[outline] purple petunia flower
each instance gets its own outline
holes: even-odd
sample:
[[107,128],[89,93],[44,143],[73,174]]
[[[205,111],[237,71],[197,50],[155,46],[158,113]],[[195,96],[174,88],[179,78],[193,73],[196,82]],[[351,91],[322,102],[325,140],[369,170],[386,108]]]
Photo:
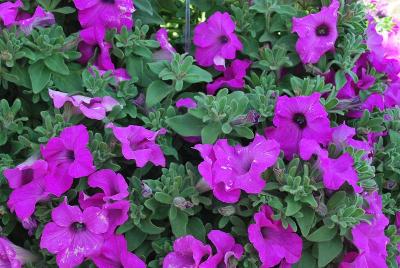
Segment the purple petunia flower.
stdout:
[[368,253],[368,254],[364,252],[359,254],[355,252],[348,252],[344,257],[342,261],[339,266],[339,268],[387,268],[386,260],[377,254],[376,254],[372,252]]
[[175,102],[177,103],[175,104],[177,108],[181,108],[184,107],[188,109],[196,108],[197,107],[197,103],[191,98],[182,98]]
[[95,75],[96,70],[101,77],[105,75],[108,72],[110,72],[114,79],[117,84],[123,81],[128,81],[132,78],[131,77],[127,71],[126,69],[122,68],[113,69],[109,70],[103,70],[98,67],[94,65],[88,70],[94,75]]
[[80,24],[84,28],[93,27],[93,26],[107,29],[111,29],[115,28],[119,31],[124,26],[129,29],[132,29],[133,23],[132,14],[135,10],[132,0],[74,0],[75,7],[78,9],[78,15]]
[[336,159],[329,158],[327,150],[321,148],[319,144],[315,140],[309,139],[302,139],[300,142],[300,157],[304,160],[309,160],[313,155],[317,155],[318,159],[317,164],[322,174],[324,186],[328,189],[333,190],[337,190],[346,182],[353,187],[354,191],[358,193],[362,191],[362,188],[357,185],[358,180],[358,176],[356,171],[354,168],[354,161],[351,155],[347,152],[346,152]]
[[302,239],[293,231],[289,225],[287,229],[283,228],[282,224],[280,220],[277,221],[272,218],[273,212],[269,206],[265,205],[261,207],[259,212],[254,215],[255,224],[250,224],[248,231],[248,235],[250,241],[258,252],[262,265],[260,268],[264,268],[273,267],[282,262],[289,264],[294,264],[300,260],[302,251]]
[[350,127],[343,123],[343,124],[336,127],[332,129],[332,143],[335,144],[336,148],[342,151],[345,147],[349,146],[359,150],[363,150],[365,151],[367,155],[372,151],[372,149],[367,142],[353,139],[353,138],[356,134],[356,132],[355,128]]
[[13,25],[15,23],[18,13],[19,8],[24,6],[21,0],[18,0],[14,2],[14,3],[9,1],[0,4],[0,18],[4,25],[7,26]]
[[152,131],[140,126],[131,125],[127,127],[117,127],[110,123],[107,127],[112,129],[115,137],[121,142],[122,148],[122,153],[125,158],[129,160],[135,160],[138,167],[142,167],[146,165],[147,162],[150,162],[157,166],[165,167],[166,161],[164,155],[159,145],[155,143],[155,141],[158,135],[167,133],[165,129],[161,129],[156,132]]
[[214,94],[219,89],[223,87],[228,87],[232,89],[240,89],[244,88],[245,82],[244,78],[247,70],[250,66],[252,62],[249,60],[234,60],[231,64],[231,66],[227,67],[224,72],[223,77],[218,78],[213,82],[207,85],[207,94]]
[[27,35],[30,34],[35,27],[42,27],[51,25],[55,23],[55,19],[53,14],[49,12],[44,11],[40,6],[38,6],[35,11],[33,15],[29,18],[16,21],[16,25],[18,25],[22,32],[23,32]]
[[46,162],[42,160],[38,160],[30,165],[21,165],[11,169],[6,169],[3,173],[8,182],[11,189],[13,190],[9,197],[7,204],[11,211],[16,213],[17,217],[22,221],[28,221],[35,211],[36,202],[45,201],[49,198],[49,193],[45,188],[45,180],[44,178],[48,170],[48,166]]
[[40,247],[47,249],[50,253],[57,254],[56,259],[57,263],[60,268],[75,267],[82,263],[84,259],[100,252],[104,241],[104,234],[107,230],[109,226],[107,218],[101,209],[94,207],[87,208],[82,211],[78,206],[72,206],[68,205],[66,200],[52,211],[52,222],[45,225],[41,238]]
[[207,19],[207,21],[201,23],[196,26],[194,30],[194,36],[193,41],[196,47],[195,56],[196,60],[200,66],[208,67],[213,65],[220,66],[225,66],[225,60],[228,59],[233,60],[236,56],[236,50],[242,51],[243,45],[234,32],[236,27],[229,14],[227,13],[216,12]]
[[45,186],[48,191],[56,196],[60,196],[72,186],[73,178],[79,178],[89,175],[95,171],[95,168],[93,164],[93,157],[87,146],[89,141],[89,133],[84,125],[76,125],[64,129],[61,133],[59,137],[55,137],[50,139],[47,144],[41,147],[41,151],[43,158],[47,161],[49,168],[49,172],[45,179]]
[[384,93],[384,103],[386,108],[390,108],[398,106],[400,106],[400,81],[395,81],[397,82],[391,82],[386,89]]
[[299,153],[299,141],[304,138],[313,140],[324,145],[328,143],[331,139],[331,134],[330,123],[327,112],[320,102],[320,93],[314,93],[310,96],[304,96],[292,97],[282,96],[278,98],[275,109],[275,115],[273,119],[273,123],[275,127],[267,128],[265,131],[267,138],[274,139],[279,143],[281,148],[284,152],[287,159],[291,159],[293,155]]
[[361,105],[357,108],[348,112],[346,116],[353,118],[361,118],[365,109],[371,112],[375,110],[373,109],[379,109],[377,110],[383,111],[385,107],[384,101],[384,97],[382,94],[378,93],[372,93],[371,95],[367,97]]
[[30,252],[18,246],[17,246],[11,242],[5,237],[0,237],[0,267],[5,268],[21,268],[25,263],[29,263],[33,262],[37,260],[37,256],[34,255]]
[[123,235],[114,235],[108,238],[107,237],[107,242],[103,244],[100,254],[95,256],[91,258],[97,267],[102,268],[115,268],[119,267],[130,268],[146,268],[145,263],[138,257],[134,254],[128,251],[127,247],[127,243]]
[[261,175],[266,169],[274,165],[277,160],[280,151],[278,142],[271,140],[267,140],[262,136],[256,134],[255,138],[246,148],[239,145],[234,146],[230,146],[226,139],[220,139],[214,145],[204,144],[197,144],[194,148],[199,151],[204,161],[198,167],[199,172],[212,190],[214,195],[217,199],[227,203],[234,203],[238,201],[242,190],[250,194],[256,194],[261,192],[265,186],[266,182]]
[[292,32],[296,32],[298,34],[299,38],[296,44],[296,50],[299,55],[301,60],[304,64],[311,63],[317,63],[322,55],[329,51],[334,50],[335,42],[338,36],[337,27],[338,11],[340,4],[338,0],[333,0],[329,7],[322,7],[320,12],[306,16],[302,18],[293,18],[293,25]]
[[174,251],[167,254],[163,261],[163,268],[170,268],[183,267],[198,268],[204,259],[208,259],[211,254],[211,248],[209,245],[205,245],[200,241],[190,235],[186,235],[175,240],[173,247]]
[[207,234],[208,239],[213,243],[217,251],[217,252],[201,264],[200,264],[199,268],[230,268],[231,258],[239,260],[243,254],[244,250],[240,244],[236,244],[234,238],[228,233],[223,232],[218,230],[212,230]]
[[160,45],[161,49],[157,51],[153,54],[153,59],[158,60],[164,60],[171,61],[173,57],[173,56],[176,52],[175,48],[172,46],[168,40],[168,33],[166,29],[164,28],[160,28],[156,33],[155,37],[158,42]]
[[86,117],[91,119],[100,120],[104,119],[106,116],[106,112],[110,111],[119,104],[115,99],[109,96],[92,98],[84,96],[78,95],[70,96],[66,93],[49,89],[49,95],[53,100],[54,107],[58,109],[64,106],[66,102],[68,102]]
[[110,169],[104,169],[95,172],[89,176],[88,181],[88,185],[93,188],[98,188],[102,189],[105,195],[103,199],[105,201],[114,201],[121,200],[125,198],[129,195],[128,190],[128,186],[124,178],[121,174],[117,173]]

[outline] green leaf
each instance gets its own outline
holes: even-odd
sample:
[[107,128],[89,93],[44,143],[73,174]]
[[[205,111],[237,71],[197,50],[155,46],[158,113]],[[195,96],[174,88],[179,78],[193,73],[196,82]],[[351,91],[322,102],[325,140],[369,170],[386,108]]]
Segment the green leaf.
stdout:
[[71,14],[75,12],[76,10],[73,8],[68,6],[64,6],[66,7],[63,7],[52,10],[52,12],[56,13],[67,14]]
[[303,251],[302,253],[301,260],[297,263],[292,266],[294,268],[312,268],[317,267],[316,261],[314,257],[307,251]]
[[159,202],[165,204],[171,204],[173,200],[172,196],[169,195],[163,192],[156,192],[154,196],[155,199]]
[[336,237],[330,241],[318,243],[318,267],[325,267],[340,254],[343,248],[343,243],[340,238],[341,237]]
[[242,137],[249,139],[253,139],[254,138],[254,134],[252,130],[249,128],[245,126],[235,126],[234,129],[239,136]]
[[136,249],[143,243],[147,236],[147,234],[146,234],[137,228],[133,228],[124,234],[128,245],[128,250],[131,251],[135,250]]
[[184,81],[190,83],[207,82],[211,82],[212,80],[212,75],[208,72],[195,65],[192,65],[189,69],[188,73],[184,77]]
[[46,68],[46,67],[42,61],[39,61],[29,66],[28,70],[31,81],[33,93],[37,94],[38,93],[42,90],[43,90],[50,80],[51,76],[51,74],[48,68]]
[[44,61],[45,65],[52,71],[63,75],[69,75],[70,72],[67,65],[65,64],[64,59],[60,53],[52,55],[51,56],[46,58]]
[[135,0],[135,7],[138,9],[142,10],[150,15],[153,15],[153,9],[151,4],[149,0]]
[[306,236],[307,240],[314,242],[322,242],[331,240],[336,234],[337,232],[336,228],[329,228],[325,225],[323,226],[322,226],[307,237]]
[[204,226],[204,224],[200,218],[196,217],[193,217],[189,219],[189,222],[187,228],[187,233],[191,234],[197,238],[203,241],[205,241],[206,230]]
[[301,202],[298,202],[294,200],[292,196],[289,195],[285,200],[287,204],[287,206],[285,214],[287,216],[292,216],[298,212],[302,207]]
[[344,72],[342,71],[344,70],[340,70],[338,71],[337,71],[335,75],[335,79],[336,89],[339,90],[346,84],[347,80]]
[[152,223],[150,218],[147,218],[147,219],[141,222],[138,226],[142,232],[153,235],[162,233],[165,229],[164,227],[159,227],[155,225]]
[[296,217],[296,220],[301,231],[302,235],[306,237],[309,233],[314,224],[315,214],[314,210],[310,208],[306,207],[302,208],[301,212],[303,215],[303,217]]
[[185,137],[192,136],[200,136],[204,123],[199,119],[189,114],[183,114],[185,115],[180,115],[169,118],[166,121],[167,125],[173,129],[176,133]]
[[159,103],[173,91],[172,87],[163,82],[158,80],[151,83],[147,89],[146,94],[146,105],[147,107],[151,107]]
[[171,228],[173,233],[176,237],[180,237],[185,235],[187,231],[188,219],[188,215],[184,212],[178,208],[176,216],[174,217],[169,216],[169,220],[171,225]]
[[328,210],[332,210],[337,208],[345,204],[346,198],[346,193],[343,191],[339,191],[332,195],[327,204],[327,206]]
[[212,144],[216,141],[218,137],[221,132],[221,127],[220,123],[216,122],[212,122],[204,127],[201,132],[202,143],[205,144]]

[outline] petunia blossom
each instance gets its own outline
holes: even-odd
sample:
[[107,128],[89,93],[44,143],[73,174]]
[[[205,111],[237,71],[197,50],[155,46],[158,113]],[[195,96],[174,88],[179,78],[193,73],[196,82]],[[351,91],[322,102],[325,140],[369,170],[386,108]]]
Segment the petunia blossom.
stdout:
[[355,252],[348,252],[344,257],[341,263],[340,262],[339,268],[387,268],[386,259],[386,258],[372,252],[368,253],[364,252],[360,254],[359,254]]
[[220,66],[225,66],[225,59],[235,59],[237,50],[241,51],[243,49],[243,45],[235,33],[234,33],[236,26],[228,13],[222,13],[218,11],[209,17],[206,21],[199,24],[195,27],[193,41],[196,47],[195,56],[196,60],[200,66],[208,67],[213,65]]
[[11,211],[15,212],[20,221],[27,221],[34,213],[36,204],[41,201],[46,201],[49,197],[49,193],[45,188],[45,180],[44,178],[48,171],[48,166],[46,162],[42,160],[38,160],[33,163],[34,164],[18,166],[16,168],[6,169],[3,173],[9,184],[9,187],[13,190],[10,195],[7,204]]
[[18,0],[14,2],[14,3],[10,1],[5,2],[0,4],[0,18],[4,25],[7,26],[13,25],[15,23],[18,13],[19,8],[23,7],[23,4],[21,0]]
[[242,246],[236,243],[233,237],[228,233],[218,230],[213,230],[208,233],[207,237],[214,245],[217,251],[217,252],[201,264],[200,264],[199,268],[230,268],[231,259],[239,260],[243,254],[244,250]]
[[18,20],[16,23],[19,27],[21,31],[28,35],[32,32],[33,28],[40,27],[42,27],[52,25],[55,23],[55,19],[54,15],[50,12],[46,12],[44,9],[39,6],[38,5],[32,17],[25,19]]
[[0,237],[0,267],[5,268],[21,268],[24,264],[28,263],[32,263],[38,259],[35,255],[21,247],[17,246],[10,241],[5,237]]
[[331,134],[330,123],[327,112],[324,107],[320,102],[320,93],[314,93],[310,96],[300,96],[294,97],[280,96],[276,104],[275,113],[273,120],[274,127],[266,128],[265,133],[267,138],[274,139],[279,143],[281,148],[284,152],[287,159],[291,159],[294,154],[299,154],[299,143],[302,138],[312,139],[321,144],[326,145],[331,139]]
[[164,60],[171,61],[173,57],[173,56],[176,52],[175,48],[172,46],[168,40],[168,33],[166,29],[165,28],[161,28],[156,32],[155,37],[159,44],[161,49],[157,51],[153,54],[153,59],[158,60]]
[[223,87],[228,87],[232,89],[240,89],[244,88],[245,84],[244,78],[247,70],[251,64],[251,60],[237,60],[232,61],[231,65],[225,69],[223,76],[218,78],[213,82],[207,85],[207,94],[214,94],[219,89]]
[[209,245],[205,245],[200,241],[190,235],[186,235],[175,240],[173,247],[173,251],[166,255],[163,261],[163,268],[189,267],[194,268],[199,268],[203,260],[208,259],[211,254],[211,248]]
[[303,243],[301,238],[295,233],[289,225],[287,229],[283,228],[281,220],[273,220],[273,211],[269,206],[265,205],[261,207],[259,212],[254,215],[255,224],[250,224],[248,231],[248,236],[250,241],[258,252],[262,265],[260,268],[264,268],[273,267],[282,262],[289,264],[293,264],[299,261],[301,257]]
[[197,144],[194,148],[199,151],[204,161],[197,167],[204,180],[212,190],[215,197],[219,200],[228,203],[234,203],[238,201],[242,190],[250,194],[257,194],[261,192],[265,186],[266,182],[261,176],[266,169],[274,165],[280,152],[278,143],[273,140],[267,140],[262,136],[256,134],[254,139],[246,148],[240,145],[230,146],[226,139],[220,139],[214,145],[206,144]]
[[55,108],[59,109],[65,105],[66,102],[71,103],[74,108],[88,118],[96,120],[101,120],[106,117],[106,113],[111,111],[115,106],[120,105],[115,99],[109,96],[99,97],[92,98],[80,95],[76,95],[70,96],[66,93],[49,89],[49,96],[52,98]]
[[337,25],[338,15],[338,11],[340,4],[338,0],[332,0],[331,4],[327,7],[322,7],[321,11],[317,13],[308,15],[301,18],[293,18],[293,25],[292,32],[296,32],[298,34],[299,38],[296,44],[296,50],[299,55],[301,60],[304,64],[311,63],[317,63],[323,54],[334,49],[336,40],[338,36]]
[[398,82],[391,82],[388,86],[384,92],[384,103],[386,108],[390,108],[398,106],[400,106],[400,81],[396,81]]
[[142,167],[146,165],[146,163],[150,162],[157,166],[165,167],[166,161],[164,155],[159,145],[155,141],[158,135],[167,133],[166,132],[165,128],[155,132],[147,129],[141,126],[131,125],[127,127],[118,127],[111,124],[107,126],[111,128],[117,140],[121,142],[122,149],[122,153],[125,158],[129,160],[135,160],[138,167]]
[[89,176],[88,181],[88,185],[93,188],[99,188],[103,191],[105,196],[104,201],[112,200],[113,201],[121,200],[125,198],[129,195],[128,190],[128,186],[124,178],[121,174],[117,173],[110,169],[103,169],[97,171]]
[[332,129],[332,142],[339,150],[343,150],[345,147],[349,146],[359,150],[363,150],[364,151],[368,154],[372,151],[372,149],[366,141],[362,141],[354,139],[352,138],[356,135],[356,131],[355,128],[349,127],[344,123]]
[[59,267],[62,268],[75,267],[79,265],[88,257],[100,253],[104,240],[104,234],[107,230],[109,224],[107,218],[103,213],[101,209],[94,207],[87,208],[82,211],[78,206],[72,206],[68,205],[66,200],[52,211],[52,221],[46,224],[43,230],[40,243],[41,248],[46,249],[51,253],[56,254],[56,260]]
[[132,0],[93,0],[89,1],[85,0],[73,0],[74,4],[78,11],[78,18],[80,23],[83,28],[94,27],[92,26],[108,29],[116,29],[120,31],[124,25],[128,29],[132,29],[133,23],[132,14],[135,10]]
[[103,244],[100,255],[96,255],[91,258],[95,265],[100,268],[117,268],[121,267],[128,268],[146,268],[145,263],[138,257],[134,254],[128,251],[127,246],[127,242],[123,235],[112,235],[111,237],[107,238],[107,242]]
[[48,191],[56,196],[60,196],[72,186],[73,178],[78,178],[87,176],[94,172],[95,168],[93,164],[93,157],[87,146],[89,141],[89,133],[84,125],[78,125],[74,126],[68,127],[61,132],[59,137],[54,137],[49,140],[47,144],[41,147],[41,152],[43,157],[47,162],[49,167],[49,171],[45,178],[45,186]]
[[184,107],[188,109],[196,108],[197,107],[197,103],[191,98],[181,98],[175,102],[177,103],[175,104],[177,108],[180,108]]

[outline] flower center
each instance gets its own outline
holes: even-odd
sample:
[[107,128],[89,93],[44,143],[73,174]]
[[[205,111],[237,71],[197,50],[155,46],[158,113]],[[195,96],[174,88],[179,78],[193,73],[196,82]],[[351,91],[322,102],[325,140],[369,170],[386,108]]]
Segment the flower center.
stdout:
[[221,44],[225,44],[228,43],[229,40],[227,36],[220,36],[219,39]]
[[85,224],[77,222],[73,223],[71,227],[73,230],[73,231],[77,232],[84,231],[86,228]]
[[75,160],[75,158],[74,151],[70,150],[68,150],[66,154],[66,158],[69,160]]
[[24,185],[32,181],[33,179],[33,177],[34,173],[32,168],[26,168],[28,169],[23,169],[21,172],[21,178],[23,185]]
[[266,239],[268,238],[268,228],[266,227],[262,227],[261,229],[261,233],[263,238]]
[[100,0],[104,3],[109,4],[114,4],[115,2],[115,0]]
[[297,113],[293,116],[293,122],[297,124],[298,125],[300,129],[304,129],[307,125],[307,121],[304,115],[305,114]]
[[329,29],[328,25],[324,24],[322,24],[318,26],[316,30],[316,35],[319,36],[328,36],[329,34]]

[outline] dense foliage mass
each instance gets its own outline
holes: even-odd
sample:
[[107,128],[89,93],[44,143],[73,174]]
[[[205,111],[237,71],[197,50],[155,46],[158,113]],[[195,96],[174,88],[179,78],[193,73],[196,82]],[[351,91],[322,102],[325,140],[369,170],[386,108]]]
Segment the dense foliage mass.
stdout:
[[370,268],[397,267],[400,262],[400,108],[400,22],[391,16],[392,4],[384,1],[319,0],[53,0],[0,0],[0,267],[77,267],[222,268],[312,267]]

